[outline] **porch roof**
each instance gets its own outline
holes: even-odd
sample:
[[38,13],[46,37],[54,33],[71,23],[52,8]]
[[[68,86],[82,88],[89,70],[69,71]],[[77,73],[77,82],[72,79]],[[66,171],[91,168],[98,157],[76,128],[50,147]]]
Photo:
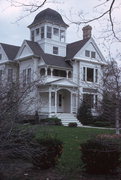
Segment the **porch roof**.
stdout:
[[64,86],[69,87],[78,87],[78,85],[72,81],[68,79],[62,78],[57,80],[52,81],[54,80],[47,82],[46,81],[46,85],[54,85],[63,86],[66,87]]

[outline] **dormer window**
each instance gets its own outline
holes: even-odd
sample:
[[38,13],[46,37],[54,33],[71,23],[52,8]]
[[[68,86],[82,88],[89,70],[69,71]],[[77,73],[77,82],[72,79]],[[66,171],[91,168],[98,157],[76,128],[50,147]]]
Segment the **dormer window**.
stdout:
[[66,31],[62,30],[60,32],[60,40],[61,42],[65,42],[65,32]]
[[53,54],[56,54],[57,56],[58,52],[58,47],[53,47]]
[[95,58],[96,57],[96,53],[92,51],[91,54],[91,58]]
[[39,28],[37,28],[36,31],[36,35],[39,35]]
[[52,27],[48,26],[47,27],[47,38],[50,38],[51,40],[52,34]]
[[85,51],[85,55],[86,57],[90,57],[90,51],[86,50]]
[[45,38],[44,37],[44,27],[45,26],[41,27],[41,39]]
[[59,36],[59,29],[57,28],[53,28],[53,33],[55,36]]
[[2,54],[0,54],[0,60],[2,60]]

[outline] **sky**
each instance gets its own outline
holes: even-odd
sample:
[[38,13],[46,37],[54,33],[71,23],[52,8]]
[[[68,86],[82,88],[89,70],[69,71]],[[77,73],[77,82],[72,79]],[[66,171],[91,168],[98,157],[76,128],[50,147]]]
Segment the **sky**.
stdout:
[[[78,14],[82,15],[86,15],[87,18],[94,17],[94,14],[99,13],[96,6],[105,0],[91,0],[87,1],[83,0],[48,0],[46,5],[34,13],[33,13],[28,16],[27,16],[20,20],[18,19],[22,16],[25,16],[26,12],[20,7],[16,7],[10,6],[10,3],[6,0],[0,0],[0,42],[10,44],[17,45],[21,45],[24,39],[30,39],[30,33],[28,28],[26,27],[30,24],[31,24],[36,15],[37,14],[42,10],[49,7],[59,12],[62,16],[64,20],[69,26],[68,30],[67,31],[67,43],[83,39],[82,38],[82,29],[85,24],[83,24],[79,26],[73,24],[68,20],[75,21],[79,21],[80,19]],[[103,34],[102,31],[103,27],[104,29],[104,19],[103,21],[90,23],[93,29],[92,30],[92,35],[93,37],[96,41],[99,47],[105,56],[107,56],[107,52],[110,45],[112,50],[113,48],[113,55],[115,55],[121,48],[121,43],[113,42],[113,46],[107,39],[107,43],[105,38],[101,38],[106,34],[103,30]],[[34,2],[38,0],[31,1],[33,0],[16,0],[16,1],[23,2],[25,1],[26,3],[29,1]],[[104,43],[106,42],[106,45],[105,47]],[[107,7],[102,7],[105,8]]]

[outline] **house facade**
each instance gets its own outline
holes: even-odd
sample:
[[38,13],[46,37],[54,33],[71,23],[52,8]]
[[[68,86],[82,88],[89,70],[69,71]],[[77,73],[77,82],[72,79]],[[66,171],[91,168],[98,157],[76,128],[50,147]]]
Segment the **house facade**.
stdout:
[[[81,125],[76,118],[76,115],[81,102],[85,100],[89,102],[91,106],[93,113],[96,113],[96,108],[98,101],[101,97],[100,92],[102,85],[102,70],[105,63],[105,59],[100,51],[93,38],[91,37],[92,27],[88,25],[83,28],[83,39],[79,41],[68,44],[66,42],[66,33],[68,26],[63,20],[60,14],[53,10],[48,8],[44,10],[37,14],[33,22],[28,27],[30,30],[30,41],[24,40],[20,47],[6,44],[0,43],[0,81],[9,82],[20,82],[21,86],[26,87],[27,84],[35,82],[36,86],[34,86],[33,90],[29,94],[29,98],[33,97],[34,100],[29,105],[29,107],[27,107],[29,114],[35,114],[36,110],[40,116],[48,116],[50,117],[55,116],[61,118],[64,125],[66,125],[70,122],[76,122]],[[20,110],[26,108],[26,104],[20,104]]]

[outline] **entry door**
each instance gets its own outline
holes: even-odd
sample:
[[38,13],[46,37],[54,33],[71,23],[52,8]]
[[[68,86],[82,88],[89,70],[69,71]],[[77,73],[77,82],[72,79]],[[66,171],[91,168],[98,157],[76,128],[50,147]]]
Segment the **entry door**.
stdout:
[[59,93],[58,96],[58,112],[63,112],[63,97],[62,93]]

